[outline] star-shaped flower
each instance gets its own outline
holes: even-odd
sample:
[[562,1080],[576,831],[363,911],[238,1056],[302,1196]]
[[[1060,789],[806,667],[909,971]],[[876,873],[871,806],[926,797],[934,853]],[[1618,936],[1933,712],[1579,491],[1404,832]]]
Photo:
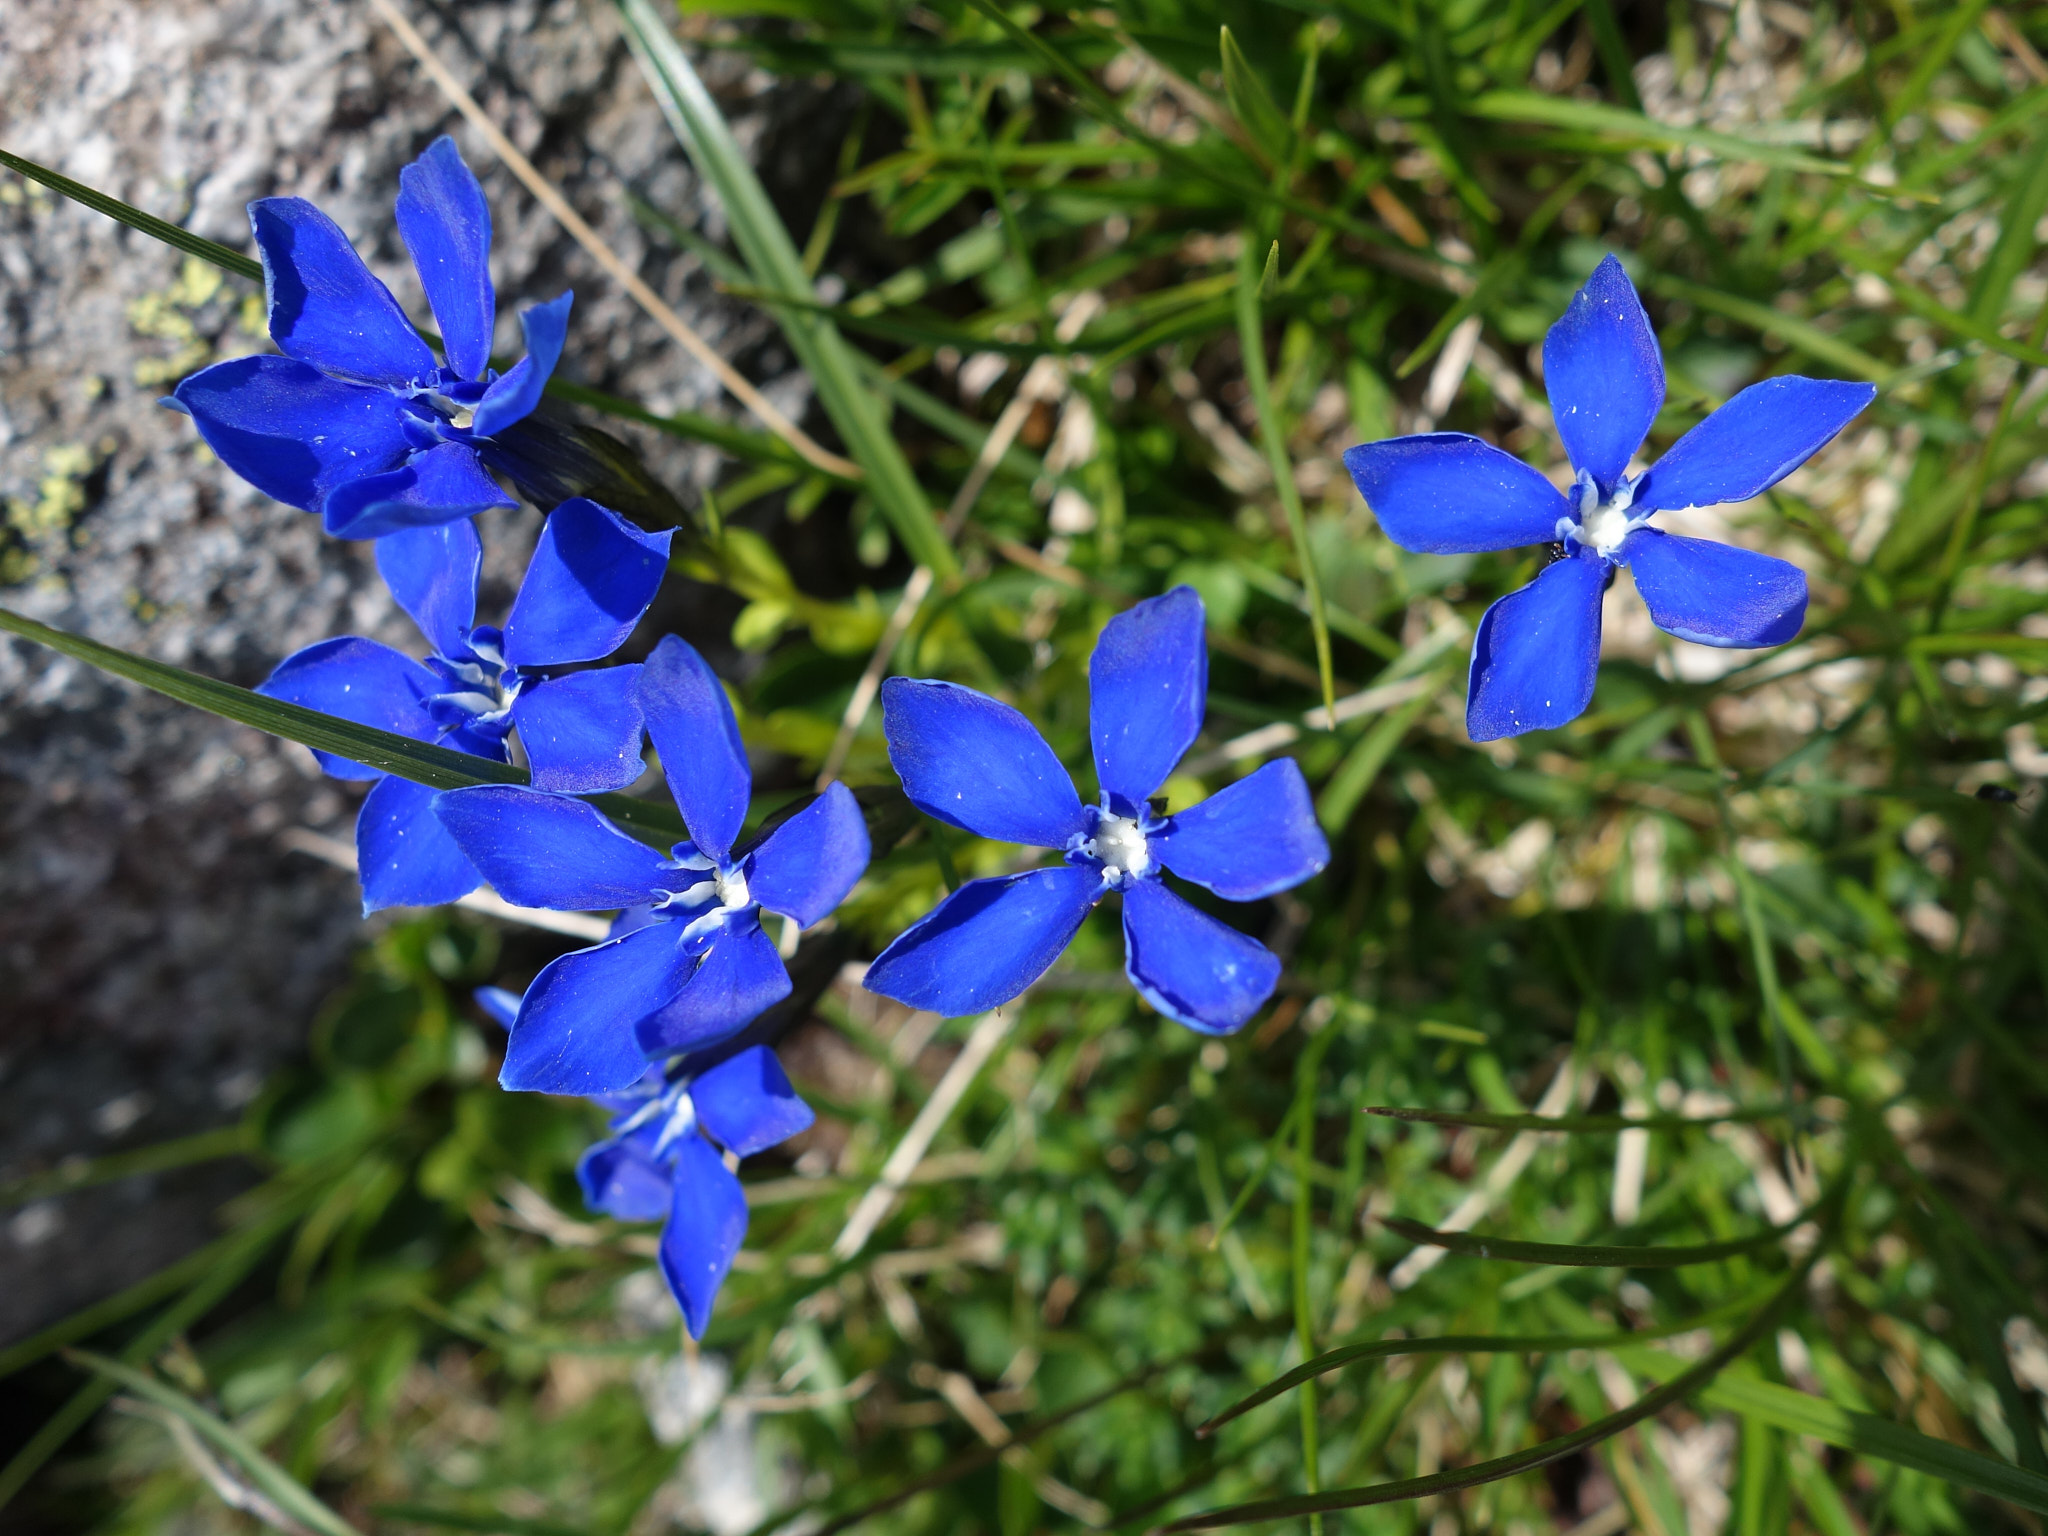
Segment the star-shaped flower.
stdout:
[[492,221],[481,187],[445,135],[401,172],[396,220],[442,335],[444,367],[338,226],[307,199],[270,197],[249,204],[251,227],[263,263],[269,332],[284,356],[253,355],[216,364],[180,382],[169,402],[191,416],[205,440],[231,469],[276,500],[322,514],[327,532],[345,538],[378,538],[403,529],[465,519],[488,508],[514,504],[486,472],[487,465],[514,472],[518,458],[495,459],[492,439],[534,412],[563,347],[572,293],[520,312],[528,354],[501,376],[488,366],[496,303],[488,265]]
[[588,802],[513,786],[482,786],[442,793],[433,802],[443,828],[500,895],[519,905],[560,910],[628,910],[603,944],[561,956],[544,968],[528,990],[514,1024],[500,1083],[507,1088],[583,1095],[617,1092],[639,1080],[648,1058],[702,1048],[729,1036],[792,989],[787,970],[759,920],[764,908],[810,927],[836,908],[866,868],[871,849],[862,812],[850,791],[837,782],[810,804],[743,848],[734,848],[751,803],[751,774],[730,703],[707,663],[685,641],[669,635],[640,668],[639,698],[646,726],[691,839],[663,854],[621,831]]
[[883,996],[949,1016],[990,1009],[1018,995],[1060,955],[1092,907],[1112,890],[1122,894],[1127,973],[1138,992],[1163,1013],[1204,1033],[1228,1033],[1248,1022],[1278,981],[1280,962],[1262,944],[1190,905],[1162,882],[1167,870],[1232,902],[1252,901],[1289,889],[1322,869],[1330,856],[1298,765],[1278,759],[1188,810],[1162,817],[1149,803],[1193,741],[1203,721],[1207,668],[1203,605],[1192,588],[1181,587],[1132,608],[1106,625],[1090,660],[1091,740],[1102,794],[1099,806],[1084,807],[1056,754],[1020,712],[976,691],[946,682],[892,678],[883,687],[884,725],[892,762],[910,799],[928,815],[977,835],[1061,851],[1063,863],[1025,873],[970,881],[892,943],[867,971],[865,986]]
[[[773,1051],[757,1044],[722,1058],[713,1052],[677,1057],[651,1069],[631,1089],[597,1098],[612,1114],[612,1136],[589,1147],[576,1169],[588,1206],[621,1221],[664,1221],[658,1253],[660,1268],[694,1338],[703,1337],[716,1296],[745,1237],[749,1214],[742,1184],[721,1157],[721,1147],[742,1158],[760,1153],[808,1128],[816,1117],[794,1090]],[[479,990],[478,1002],[509,1028],[521,1000],[501,988]]]
[[[604,658],[621,646],[657,594],[673,533],[648,534],[592,501],[565,501],[548,519],[503,629],[473,623],[482,547],[469,520],[401,531],[378,541],[377,562],[396,600],[412,616],[433,647],[424,663],[366,637],[340,637],[304,648],[281,663],[256,691],[349,720],[499,761],[507,760],[506,738],[516,726],[536,785],[551,792],[590,793],[623,788],[643,771],[637,664],[557,674],[553,669]],[[457,900],[480,884],[480,875],[431,814],[433,789],[324,752],[315,752],[324,770],[337,778],[378,780],[359,812],[355,837],[366,912],[394,905],[430,905]]]
[[1467,731],[1478,742],[1564,725],[1583,712],[1591,700],[1600,649],[1602,593],[1616,566],[1627,565],[1656,625],[1678,638],[1723,648],[1781,645],[1798,634],[1808,600],[1805,574],[1788,562],[1708,540],[1667,534],[1647,524],[1654,512],[1748,500],[1779,481],[1835,436],[1876,395],[1873,385],[1779,375],[1746,388],[1696,426],[1645,472],[1625,473],[1664,401],[1664,372],[1657,343],[1636,292],[1617,259],[1608,255],[1544,339],[1544,375],[1556,423],[1577,479],[1561,493],[1539,471],[1466,433],[1432,433],[1359,445],[1344,455],[1354,480],[1388,536],[1405,550],[1467,554],[1556,541],[1563,552],[1530,585],[1495,602],[1483,617],[1473,645]]

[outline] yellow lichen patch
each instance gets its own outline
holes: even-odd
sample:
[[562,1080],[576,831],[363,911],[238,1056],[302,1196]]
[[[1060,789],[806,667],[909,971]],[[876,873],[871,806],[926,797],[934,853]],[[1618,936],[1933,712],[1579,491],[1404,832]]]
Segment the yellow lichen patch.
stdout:
[[131,327],[140,335],[167,340],[175,344],[171,355],[141,359],[134,367],[134,381],[138,386],[155,387],[180,379],[204,364],[213,354],[212,344],[200,335],[192,315],[219,294],[224,282],[220,270],[195,257],[187,257],[176,280],[164,291],[146,294],[130,305],[128,315]]
[[44,454],[43,471],[35,498],[9,497],[5,509],[5,544],[0,546],[0,585],[17,585],[30,579],[40,567],[39,551],[73,541],[72,524],[87,502],[83,483],[98,462],[92,449],[81,443],[52,446]]

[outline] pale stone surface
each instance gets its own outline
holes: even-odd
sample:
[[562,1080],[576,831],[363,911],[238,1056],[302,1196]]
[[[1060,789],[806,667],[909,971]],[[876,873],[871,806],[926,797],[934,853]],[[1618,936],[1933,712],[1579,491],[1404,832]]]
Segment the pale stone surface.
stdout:
[[[145,1142],[226,1117],[240,1083],[302,1045],[306,1024],[363,933],[352,881],[273,845],[290,824],[346,832],[357,794],[318,777],[306,753],[136,691],[25,643],[0,638],[0,1101],[0,1180],[74,1154]],[[0,536],[0,602],[57,626],[247,685],[296,647],[346,631],[418,647],[376,580],[368,547],[324,540],[313,517],[265,499],[210,458],[186,419],[154,403],[170,381],[206,362],[263,347],[253,289],[0,171],[0,491],[11,529]],[[438,132],[452,131],[492,199],[502,349],[518,346],[514,308],[574,286],[578,296],[564,373],[666,408],[721,409],[713,380],[668,343],[488,155],[363,4],[270,0],[9,0],[0,34],[0,145],[241,250],[249,245],[243,205],[258,195],[303,194],[334,216],[414,315],[427,314],[390,218],[398,170]],[[625,188],[712,234],[691,173],[599,0],[414,7],[419,24],[512,135],[646,278],[795,412],[806,397],[763,319],[712,296],[696,260],[651,247],[631,218]],[[133,1189],[70,1199],[0,1235],[0,1336],[16,1333],[133,1276],[204,1232],[202,1203]],[[486,519],[486,616],[510,596],[537,524],[531,510]],[[745,137],[759,138],[771,104],[740,67],[706,65]],[[715,467],[704,451],[636,438],[679,493]],[[158,1107],[107,1136],[90,1129],[96,1108],[139,1089]]]

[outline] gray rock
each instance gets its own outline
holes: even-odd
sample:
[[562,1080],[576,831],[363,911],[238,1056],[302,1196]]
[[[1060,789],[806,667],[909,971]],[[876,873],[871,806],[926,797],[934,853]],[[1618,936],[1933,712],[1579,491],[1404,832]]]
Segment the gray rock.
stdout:
[[[307,753],[120,684],[23,641],[0,640],[0,1101],[0,1181],[79,1154],[150,1141],[226,1117],[237,1088],[302,1045],[306,1024],[365,932],[350,878],[275,846],[280,830],[304,825],[346,835],[357,793],[319,777]],[[333,634],[362,632],[417,651],[417,638],[377,583],[368,547],[323,539],[315,518],[265,499],[213,460],[186,419],[155,404],[169,383],[209,361],[267,347],[253,288],[0,171],[0,603],[60,627],[247,685],[293,649]],[[367,7],[278,0],[10,0],[0,38],[0,145],[236,248],[249,248],[244,203],[272,193],[309,196],[338,220],[413,315],[427,314],[390,216],[399,168],[441,131],[452,132],[491,195],[502,349],[517,350],[515,307],[574,286],[578,297],[564,373],[663,408],[721,409],[716,386],[603,277],[465,127]],[[507,131],[614,246],[707,335],[797,411],[806,399],[764,320],[712,296],[696,261],[652,245],[631,219],[625,187],[715,235],[690,171],[599,0],[511,0],[415,12],[418,23]],[[203,1237],[215,1185],[170,1179],[119,1201],[120,1243],[93,1242],[82,1195],[0,1230],[0,1338],[19,1333],[136,1277]],[[538,524],[532,509],[486,518],[486,614],[510,597]],[[642,436],[649,462],[680,495],[716,470],[708,451]],[[760,80],[713,61],[711,78],[747,139],[766,122]],[[105,1103],[141,1090],[157,1108],[108,1134]]]

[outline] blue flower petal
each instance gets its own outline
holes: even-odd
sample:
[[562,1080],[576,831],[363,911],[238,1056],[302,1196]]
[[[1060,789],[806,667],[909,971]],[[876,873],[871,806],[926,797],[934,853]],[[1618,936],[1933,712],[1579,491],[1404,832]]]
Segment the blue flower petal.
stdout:
[[411,256],[439,329],[449,367],[464,379],[481,379],[488,364],[495,319],[495,295],[488,264],[493,225],[482,189],[449,136],[441,136],[401,172],[396,214],[398,230]]
[[415,454],[399,468],[340,484],[328,495],[322,507],[325,532],[343,539],[377,539],[407,528],[425,527],[465,519],[492,508],[515,506],[515,502],[484,471],[473,448],[449,441]]
[[1162,785],[1200,730],[1205,712],[1208,659],[1203,602],[1193,589],[1182,585],[1161,596],[1140,603],[1106,623],[1089,663],[1091,741],[1100,783],[1115,814],[1128,817],[1139,815],[1147,798]]
[[1637,294],[1616,257],[1605,257],[1545,338],[1543,349],[1545,384],[1558,431],[1574,467],[1589,474],[1604,497],[1614,490],[1660,409],[1665,393],[1664,371],[1657,342]]
[[1100,873],[1093,868],[1063,864],[1018,875],[972,880],[952,893],[931,913],[896,938],[867,970],[864,987],[915,1008],[954,1017],[998,1007],[1021,993],[1060,956],[1103,891]]
[[1807,578],[1799,568],[1783,560],[1716,542],[1668,534],[1643,526],[1632,531],[1620,550],[1656,626],[1679,638],[1715,647],[1744,648],[1773,646],[1789,642],[1801,629],[1808,601]]
[[504,629],[506,660],[518,668],[600,660],[622,645],[653,600],[665,573],[673,530],[647,534],[596,502],[577,498],[562,503],[549,515]]
[[671,1001],[638,1021],[638,1037],[643,1051],[651,1057],[699,1049],[725,1039],[791,992],[790,978],[775,947],[752,914],[735,916],[703,946],[697,966]]
[[679,1140],[673,1175],[672,1203],[659,1248],[659,1264],[693,1338],[701,1338],[711,1318],[714,1300],[745,1237],[749,1216],[744,1191],[737,1177],[725,1167],[720,1154],[701,1136],[689,1135]]
[[[438,678],[422,664],[383,644],[360,637],[338,637],[303,648],[281,662],[254,692],[425,742],[438,738],[441,729],[426,711],[425,698],[441,690]],[[313,753],[325,772],[340,779],[367,780],[381,777],[383,772],[316,749]]]
[[268,496],[305,511],[318,511],[335,488],[355,478],[383,473],[401,462],[410,449],[402,426],[407,414],[400,400],[386,391],[332,379],[306,364],[261,353],[219,363],[181,381],[173,392],[176,402],[192,418],[202,438],[230,469]]
[[1261,899],[1301,883],[1326,867],[1330,854],[1299,766],[1292,758],[1269,763],[1211,797],[1170,818],[1164,830],[1150,838],[1151,851],[1172,872],[1234,902]]
[[474,989],[472,997],[489,1016],[502,1027],[509,1030],[517,1014],[521,1000],[520,995],[502,987],[486,986]]
[[432,803],[438,791],[391,774],[373,786],[359,811],[355,833],[365,915],[394,906],[434,906],[457,901],[481,884],[481,876],[434,815]]
[[753,851],[748,890],[755,901],[768,910],[794,918],[802,928],[811,926],[837,907],[867,867],[871,849],[864,816],[850,789],[835,781],[818,799],[777,826]]
[[663,637],[641,669],[640,696],[645,723],[673,795],[697,847],[719,861],[726,860],[745,821],[751,797],[751,772],[733,711],[722,684],[694,648],[678,636]]
[[584,1153],[577,1166],[577,1177],[588,1208],[622,1221],[656,1221],[667,1216],[672,1202],[670,1169],[646,1156],[635,1138],[613,1138],[595,1144]]
[[692,1080],[689,1091],[701,1126],[713,1140],[743,1158],[761,1152],[808,1128],[816,1120],[813,1112],[796,1093],[772,1049],[757,1045],[738,1053]]
[[639,1081],[649,1065],[632,1027],[638,1020],[663,1007],[682,985],[690,962],[673,924],[661,923],[635,930],[624,937],[558,957],[542,970],[527,991],[511,1034],[499,1083],[506,1089],[586,1096],[621,1091]]
[[475,606],[482,551],[473,523],[466,519],[434,526],[404,529],[376,541],[376,564],[395,600],[411,616],[438,655],[455,660],[469,656],[468,636],[475,619]]
[[1018,710],[973,690],[947,682],[897,677],[884,682],[881,692],[889,756],[908,797],[923,811],[948,824],[988,838],[1062,850],[1072,836],[1088,828],[1069,774],[1035,727]]
[[1531,584],[1496,601],[1483,616],[1473,645],[1468,696],[1468,734],[1477,743],[1563,725],[1581,714],[1591,700],[1599,656],[1604,565],[1598,557],[1588,552],[1552,562]]
[[1501,550],[1556,540],[1558,521],[1571,513],[1567,500],[1540,472],[1500,449],[1464,433],[1437,433],[1397,438],[1355,446],[1344,453],[1344,461],[1366,503],[1389,538],[1405,550],[1432,553],[1468,553]]
[[643,724],[638,693],[638,665],[628,664],[537,681],[526,686],[515,701],[511,713],[526,752],[535,788],[561,794],[586,794],[622,789],[636,781],[645,769],[640,750]]
[[663,889],[680,889],[697,877],[670,869],[660,852],[622,832],[588,802],[513,785],[481,785],[440,793],[433,807],[442,824],[499,895],[516,905],[563,911],[620,909],[653,899]]
[[1783,376],[1750,385],[1688,432],[1642,476],[1632,495],[1634,508],[1674,509],[1737,502],[1754,497],[1801,465],[1876,398],[1874,384]]
[[1125,886],[1123,918],[1127,975],[1138,992],[1161,1013],[1206,1034],[1227,1034],[1243,1027],[1271,995],[1281,972],[1281,961],[1257,941],[1203,913],[1153,879],[1140,879]]
[[334,376],[402,391],[412,382],[433,380],[438,371],[433,355],[383,283],[370,272],[339,227],[308,200],[285,197],[253,201],[247,209],[264,270],[269,332],[283,354]]
[[520,317],[527,355],[487,388],[472,417],[471,430],[477,437],[489,437],[523,419],[537,407],[562,350],[574,294],[566,291],[555,299],[523,310]]

